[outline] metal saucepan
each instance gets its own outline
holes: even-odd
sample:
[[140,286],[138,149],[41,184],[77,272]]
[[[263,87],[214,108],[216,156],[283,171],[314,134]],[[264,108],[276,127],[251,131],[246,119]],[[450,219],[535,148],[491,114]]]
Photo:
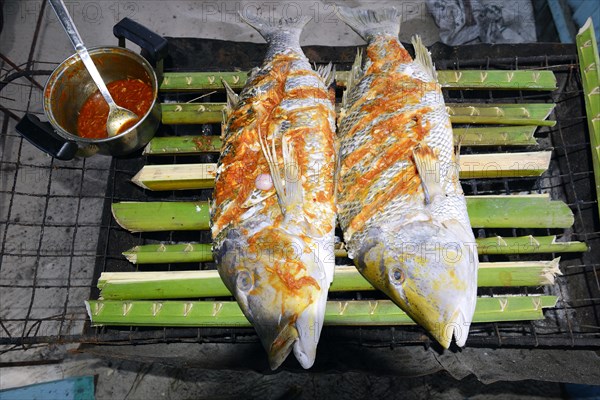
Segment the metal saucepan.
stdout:
[[114,26],[114,32],[123,44],[126,37],[144,49],[145,58],[123,47],[101,47],[89,49],[90,56],[96,65],[103,79],[107,83],[123,79],[140,79],[153,89],[154,100],[149,110],[135,125],[116,136],[99,139],[84,138],[77,135],[77,118],[81,108],[90,95],[98,90],[77,54],[72,55],[56,68],[47,82],[44,92],[44,112],[49,122],[41,122],[34,114],[27,114],[17,125],[16,130],[38,148],[58,159],[68,160],[78,156],[89,156],[97,153],[114,156],[128,155],[146,145],[155,134],[161,122],[161,110],[160,103],[157,99],[158,89],[158,80],[156,72],[150,62],[157,62],[167,54],[167,41],[139,24],[126,18]]

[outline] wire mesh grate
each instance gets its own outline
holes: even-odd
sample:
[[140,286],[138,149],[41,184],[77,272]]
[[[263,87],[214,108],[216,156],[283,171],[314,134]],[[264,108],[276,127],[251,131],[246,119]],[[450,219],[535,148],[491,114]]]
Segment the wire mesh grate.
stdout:
[[[68,343],[141,343],[175,342],[246,343],[259,341],[252,329],[103,327],[89,327],[82,300],[99,297],[96,283],[101,272],[214,269],[213,263],[132,265],[120,253],[137,245],[159,243],[210,242],[210,232],[129,233],[118,226],[112,218],[110,205],[119,201],[194,201],[210,199],[210,190],[153,192],[136,187],[130,181],[144,164],[217,162],[217,155],[146,157],[140,154],[111,161],[97,157],[66,163],[29,155],[35,150],[14,133],[12,122],[26,110],[43,114],[39,109],[39,85],[22,77],[7,86],[16,85],[29,92],[25,110],[3,105],[2,139],[4,151],[1,162],[3,180],[0,190],[2,196],[0,290],[10,289],[16,299],[0,302],[0,352],[36,348],[48,351],[49,346]],[[448,101],[492,103],[553,102],[557,104],[552,117],[558,122],[555,127],[539,127],[535,134],[539,144],[535,149],[553,149],[550,169],[540,178],[469,179],[462,182],[466,195],[551,193],[551,198],[564,201],[574,213],[576,223],[568,229],[477,229],[476,238],[559,235],[560,240],[581,240],[592,248],[586,253],[519,255],[483,255],[481,260],[487,262],[505,261],[550,260],[561,255],[561,275],[554,286],[514,289],[511,294],[556,294],[560,299],[558,306],[545,312],[546,319],[539,321],[472,325],[468,346],[575,347],[600,345],[600,293],[598,253],[600,234],[589,152],[585,114],[582,101],[580,77],[574,48],[563,47],[554,52],[544,49],[544,55],[530,55],[530,48],[495,50],[495,56],[475,58],[493,52],[483,45],[471,50],[471,57],[465,57],[465,50],[433,52],[438,69],[530,69],[553,70],[557,78],[558,90],[548,93],[520,91],[459,90],[445,92]],[[420,327],[330,327],[323,331],[322,340],[357,343],[364,346],[393,346],[411,344],[429,344],[429,338]],[[241,66],[234,63],[238,60],[221,61],[218,65],[193,64],[196,60],[180,59],[183,49],[202,48],[204,59],[214,60],[207,51],[223,45],[217,41],[184,39],[171,39],[171,54],[165,65],[167,71],[188,71],[193,68],[224,70],[257,65],[262,53],[259,46],[249,45]],[[355,49],[335,50],[315,47],[309,51],[320,62],[332,60],[342,69],[348,69]],[[159,135],[219,135],[219,125],[162,126]],[[57,64],[33,62],[20,66],[9,66],[2,70],[3,80],[15,73],[51,70]],[[164,102],[188,102],[203,93],[162,94]],[[483,148],[463,147],[463,154],[508,151],[503,145]],[[331,295],[346,299],[382,298],[376,293],[357,292]],[[478,295],[491,296],[506,294],[502,288],[482,288]],[[224,94],[215,93],[201,98],[202,102],[225,102]],[[19,246],[13,237],[33,237],[33,247]],[[38,307],[40,301],[54,302],[51,307]],[[527,146],[517,151],[533,150]]]

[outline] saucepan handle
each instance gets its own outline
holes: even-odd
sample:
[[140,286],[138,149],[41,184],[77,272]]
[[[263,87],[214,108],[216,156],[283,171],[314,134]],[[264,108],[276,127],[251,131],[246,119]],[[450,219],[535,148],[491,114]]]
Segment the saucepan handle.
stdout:
[[62,160],[72,160],[75,156],[79,146],[73,141],[66,140],[58,135],[54,130],[51,124],[47,122],[41,122],[38,117],[32,114],[27,114],[16,124],[16,130],[25,138],[36,147],[57,159]]
[[168,40],[153,32],[144,26],[128,18],[125,18],[114,26],[113,31],[114,35],[120,39],[120,45],[124,45],[124,40],[127,39],[141,47],[143,50],[142,55],[153,65],[167,56],[168,52]]

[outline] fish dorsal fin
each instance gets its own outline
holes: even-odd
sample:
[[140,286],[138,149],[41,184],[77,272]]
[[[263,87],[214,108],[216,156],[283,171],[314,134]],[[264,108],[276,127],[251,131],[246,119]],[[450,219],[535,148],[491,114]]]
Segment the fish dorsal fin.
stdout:
[[239,97],[224,79],[220,79],[222,83],[225,88],[227,97],[226,116],[228,117],[231,113],[234,108],[238,105],[239,101]]
[[333,85],[335,78],[335,68],[331,62],[330,63],[326,65],[322,65],[317,68],[317,72],[318,74],[323,80],[327,88],[331,87]]
[[431,77],[433,80],[437,81],[437,73],[431,57],[431,55],[427,48],[424,45],[419,35],[415,35],[412,39],[412,44],[414,48],[415,52],[415,62],[421,65],[424,69]]
[[346,87],[343,94],[342,103],[342,107],[345,108],[348,106],[348,98],[349,94],[356,84],[361,78],[363,75],[362,63],[363,53],[361,49],[357,49],[357,53],[346,83]]
[[276,153],[275,140],[279,135],[281,126],[277,125],[273,133],[271,140],[271,147],[267,142],[266,138],[263,138],[259,129],[259,141],[261,148],[269,166],[272,179],[278,198],[278,200],[284,216],[298,206],[302,206],[302,188],[301,173],[293,144],[284,136],[282,139],[282,153],[284,168],[284,177],[282,178]]
[[436,197],[445,195],[441,183],[440,161],[438,157],[430,146],[422,142],[417,145],[413,150],[413,156],[416,167],[422,182],[422,185],[425,192],[425,200],[427,204],[431,204]]
[[337,6],[336,10],[338,17],[364,39],[367,40],[379,35],[391,35],[398,37],[400,29],[400,12],[395,8],[386,8],[375,10],[370,10],[358,8],[351,8],[343,6]]

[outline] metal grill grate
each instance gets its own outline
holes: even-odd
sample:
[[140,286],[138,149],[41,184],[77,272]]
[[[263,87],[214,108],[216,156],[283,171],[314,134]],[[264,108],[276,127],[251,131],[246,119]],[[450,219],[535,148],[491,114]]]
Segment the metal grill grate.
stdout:
[[[109,167],[101,157],[66,163],[47,159],[42,163],[28,163],[26,151],[31,150],[12,130],[9,120],[20,115],[22,111],[3,106],[2,140],[5,148],[19,149],[2,155],[2,183],[0,193],[6,201],[2,215],[0,289],[19,288],[27,302],[19,312],[9,312],[10,302],[0,303],[0,352],[65,343],[134,343],[187,342],[242,343],[259,341],[252,329],[182,328],[93,328],[88,326],[82,299],[99,297],[95,286],[101,272],[213,269],[214,263],[132,266],[120,253],[140,244],[190,242],[210,243],[210,232],[175,232],[132,234],[116,225],[110,211],[111,204],[120,201],[163,201],[208,200],[211,194],[209,190],[160,192],[143,191],[129,181],[145,163],[159,164],[217,162],[216,155],[157,157],[150,159],[140,155],[113,160]],[[565,201],[574,212],[575,223],[572,229],[478,229],[476,237],[540,235],[559,235],[565,240],[581,240],[592,248],[588,253],[482,256],[482,261],[550,260],[560,255],[562,275],[554,286],[516,289],[519,294],[557,294],[560,298],[557,308],[545,311],[545,321],[477,324],[472,327],[468,346],[503,346],[596,347],[600,345],[600,285],[599,281],[600,235],[588,140],[575,47],[548,45],[496,46],[477,45],[466,48],[433,47],[434,60],[440,69],[538,69],[555,71],[559,89],[551,93],[516,91],[446,91],[447,99],[453,102],[555,102],[556,127],[539,127],[536,134],[541,149],[554,149],[550,169],[540,178],[470,179],[462,182],[467,195],[550,193],[552,198]],[[170,39],[170,56],[165,65],[167,71],[247,69],[259,64],[265,49],[260,45],[227,43],[208,40]],[[430,339],[420,327],[384,328],[352,328],[332,327],[323,330],[322,341],[350,342],[370,346],[391,346],[403,344],[428,344]],[[314,48],[305,49],[309,57],[317,62],[335,61],[341,69],[348,69],[356,49]],[[220,134],[219,125],[163,126],[158,135]],[[60,312],[46,315],[33,313],[35,303],[40,293],[51,290],[61,302]],[[24,273],[17,286],[9,281],[7,263],[31,261],[30,275]],[[18,248],[11,239],[15,229],[22,235],[39,235],[36,248]],[[65,279],[53,281],[43,278],[51,259],[56,259],[56,268],[69,269]],[[69,202],[75,211],[64,220],[57,221],[52,208],[56,202]],[[38,204],[42,223],[27,222],[27,214],[38,208],[26,207],[24,215],[16,212],[31,202]],[[162,95],[162,101],[186,102],[198,97],[200,93]],[[38,102],[36,83],[18,83],[29,92],[28,111]],[[38,193],[28,193],[27,179],[47,180],[47,186]],[[378,293],[331,294],[343,298],[378,298]],[[59,243],[52,240],[54,230],[70,234],[71,242]],[[478,294],[490,296],[505,294],[502,288],[483,288]],[[224,94],[217,93],[201,98],[205,102],[223,102]],[[96,202],[103,215],[94,219],[88,212]],[[29,68],[53,69],[52,64],[32,63]],[[481,148],[463,148],[462,154],[482,152]],[[483,151],[508,151],[500,145]],[[229,58],[218,51],[223,48],[231,49]],[[5,76],[19,70],[15,67],[10,71],[2,71]],[[93,242],[93,249],[82,245]],[[190,59],[189,54],[200,55]]]
[[[15,122],[27,111],[43,117],[40,107],[42,90],[37,80],[8,82],[16,74],[28,77],[48,75],[58,64],[41,62],[31,62],[2,72],[5,89],[1,93],[6,102],[2,102],[3,120],[0,141],[2,147],[0,197],[0,285],[1,301],[0,334],[1,352],[19,349],[30,349],[27,338],[35,338],[30,344],[67,343],[66,338],[81,334],[86,316],[83,301],[88,297],[96,258],[96,245],[110,164],[106,159],[100,158],[61,162],[44,156],[14,131]],[[27,95],[26,110],[10,108],[12,96]]]

